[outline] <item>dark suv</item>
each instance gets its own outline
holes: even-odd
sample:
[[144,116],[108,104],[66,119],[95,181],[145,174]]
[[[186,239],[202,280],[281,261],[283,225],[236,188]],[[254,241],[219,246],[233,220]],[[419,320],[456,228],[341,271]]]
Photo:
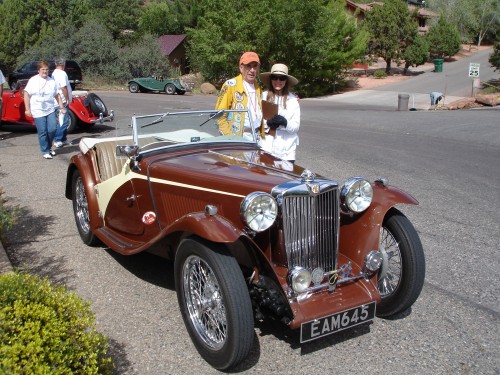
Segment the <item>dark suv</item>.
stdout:
[[[37,61],[31,61],[26,63],[19,69],[13,72],[8,75],[8,82],[10,87],[14,88],[18,80],[24,79],[28,79],[37,74],[38,74],[37,65]],[[71,60],[67,60],[65,66],[65,72],[67,73],[71,87],[74,89],[76,84],[80,84],[82,80],[82,72],[80,66],[75,61]],[[48,75],[52,75],[52,73],[55,68],[55,64],[53,60],[48,61],[50,70]]]

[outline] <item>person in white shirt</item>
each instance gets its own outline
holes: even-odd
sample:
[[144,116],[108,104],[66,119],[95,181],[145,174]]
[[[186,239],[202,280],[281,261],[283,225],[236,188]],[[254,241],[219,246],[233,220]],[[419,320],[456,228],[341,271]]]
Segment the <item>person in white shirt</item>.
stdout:
[[3,88],[3,84],[6,82],[3,74],[1,70],[0,71],[0,101],[2,100]]
[[[3,74],[1,70],[0,71],[0,116],[2,112],[2,107],[3,101],[2,97],[3,91],[3,84],[6,82]],[[0,117],[0,124],[1,122],[1,115]]]
[[57,126],[57,121],[54,103],[54,99],[57,100],[60,110],[64,113],[66,110],[63,105],[61,97],[58,93],[59,89],[54,79],[48,76],[49,72],[49,64],[45,61],[39,61],[37,64],[38,74],[30,78],[24,90],[25,115],[33,118],[37,129],[40,148],[42,155],[45,159],[52,159],[56,152],[51,149]]
[[[62,94],[62,99],[65,109],[64,113],[60,112],[61,116],[58,115],[58,124],[54,140],[54,146],[58,148],[70,144],[67,140],[67,132],[70,116],[68,107],[72,100],[72,92],[67,73],[64,71],[66,62],[64,58],[56,58],[55,63],[56,67],[52,74],[52,78],[54,79],[61,90],[60,95]],[[62,123],[59,122],[62,118]]]
[[299,143],[298,133],[300,126],[300,109],[298,96],[289,91],[291,87],[295,86],[299,82],[296,78],[288,74],[288,67],[284,64],[274,64],[269,72],[261,73],[259,77],[268,90],[263,92],[262,99],[278,105],[278,114],[272,118],[265,121],[266,125],[269,129],[263,144],[263,149],[284,160],[294,163],[296,158],[296,148]]

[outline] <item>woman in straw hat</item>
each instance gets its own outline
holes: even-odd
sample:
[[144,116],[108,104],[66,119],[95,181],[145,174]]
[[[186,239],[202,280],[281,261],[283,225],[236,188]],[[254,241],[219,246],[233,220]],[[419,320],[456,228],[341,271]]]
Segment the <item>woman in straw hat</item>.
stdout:
[[296,156],[296,148],[299,143],[298,133],[300,125],[300,109],[298,99],[296,95],[289,91],[291,87],[295,86],[299,82],[296,78],[288,74],[288,67],[284,64],[274,64],[270,72],[260,73],[261,82],[269,89],[262,94],[262,99],[278,105],[278,114],[267,120],[267,126],[269,129],[269,133],[266,137],[264,147],[265,150],[282,159],[294,163]]

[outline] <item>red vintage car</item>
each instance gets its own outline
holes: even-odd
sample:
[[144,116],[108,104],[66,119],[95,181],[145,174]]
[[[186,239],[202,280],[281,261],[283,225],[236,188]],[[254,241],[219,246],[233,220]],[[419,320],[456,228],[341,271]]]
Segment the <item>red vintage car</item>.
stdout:
[[[172,112],[132,117],[132,128],[117,129],[116,136],[111,138],[81,138],[79,152],[72,156],[67,174],[66,197],[72,200],[76,225],[83,242],[91,246],[101,244],[129,257],[145,250],[173,260],[178,303],[189,335],[202,357],[215,368],[225,370],[236,365],[250,353],[254,337],[254,320],[272,320],[300,330],[300,342],[307,342],[371,321],[376,317],[394,317],[410,308],[419,296],[424,282],[425,260],[422,245],[417,232],[406,216],[394,206],[402,204],[416,205],[417,201],[408,194],[392,186],[383,178],[371,182],[363,178],[353,177],[341,183],[275,157],[259,148],[259,135],[249,128],[241,134],[221,135],[219,123],[238,122],[249,113],[239,110],[211,111]],[[158,324],[170,324],[159,317]]]
[[[70,121],[68,127],[68,133],[73,133],[79,127],[84,128],[92,126],[97,123],[101,124],[107,121],[112,121],[114,117],[113,111],[109,111],[105,104],[98,95],[84,91],[73,91],[73,99],[69,107]],[[2,97],[3,101],[0,124],[9,124],[28,125],[35,126],[33,118],[26,116],[23,94],[23,90],[28,80],[19,80],[14,90],[4,90]]]

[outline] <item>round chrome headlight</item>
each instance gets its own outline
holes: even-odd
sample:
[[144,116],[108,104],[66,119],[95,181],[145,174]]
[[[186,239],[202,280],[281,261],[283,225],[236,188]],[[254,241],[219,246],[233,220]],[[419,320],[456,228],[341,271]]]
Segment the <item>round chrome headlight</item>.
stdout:
[[244,198],[241,204],[240,213],[242,219],[250,229],[256,232],[260,232],[269,228],[274,222],[277,216],[277,204],[274,198],[269,194],[262,192],[253,192]]
[[297,293],[302,293],[310,286],[312,279],[311,273],[307,269],[300,267],[295,267],[290,273],[288,277],[289,279],[289,283],[294,291]]
[[357,213],[365,211],[370,205],[372,201],[373,197],[373,189],[370,183],[366,179],[355,177],[346,181],[341,191],[341,198],[344,210],[351,211]]

